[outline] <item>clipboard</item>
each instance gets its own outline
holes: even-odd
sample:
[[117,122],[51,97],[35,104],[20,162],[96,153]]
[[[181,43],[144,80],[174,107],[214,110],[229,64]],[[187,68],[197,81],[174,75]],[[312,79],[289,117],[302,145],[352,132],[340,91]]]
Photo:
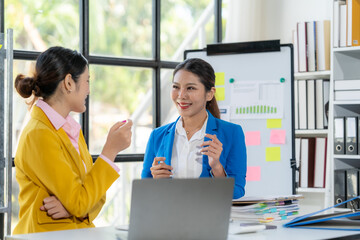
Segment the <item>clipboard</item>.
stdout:
[[[360,196],[356,197],[348,200],[325,209],[318,211],[302,216],[298,217],[283,225],[285,227],[294,227],[312,229],[338,230],[360,231],[360,211],[359,207],[360,201]],[[333,208],[340,207],[344,204],[348,204],[351,208],[347,211],[343,211],[334,213],[326,214],[324,212]]]

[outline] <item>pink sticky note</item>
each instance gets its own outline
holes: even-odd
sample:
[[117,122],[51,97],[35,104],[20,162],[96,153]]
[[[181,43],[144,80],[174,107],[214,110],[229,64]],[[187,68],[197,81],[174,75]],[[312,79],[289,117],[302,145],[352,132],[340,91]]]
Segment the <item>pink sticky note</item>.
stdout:
[[273,144],[285,144],[286,134],[286,130],[282,130],[274,129],[272,131],[271,129],[270,138],[270,143]]
[[246,146],[256,145],[260,145],[260,131],[247,131],[249,132],[245,132],[245,140]]
[[246,177],[246,181],[260,181],[261,179],[261,167],[259,166],[248,166],[247,169]]

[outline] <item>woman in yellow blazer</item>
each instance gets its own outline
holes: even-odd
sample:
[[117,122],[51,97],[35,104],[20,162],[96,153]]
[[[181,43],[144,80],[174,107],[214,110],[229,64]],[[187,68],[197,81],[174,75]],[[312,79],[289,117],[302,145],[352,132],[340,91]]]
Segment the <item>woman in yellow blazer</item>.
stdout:
[[15,159],[16,178],[20,186],[19,201],[20,208],[19,221],[13,232],[15,234],[94,227],[93,221],[104,204],[106,191],[119,176],[117,167],[113,162],[118,152],[128,147],[131,141],[131,128],[132,124],[130,120],[116,123],[110,130],[102,152],[94,164],[88,150],[79,124],[68,115],[72,111],[81,113],[86,110],[85,101],[89,93],[89,83],[88,62],[80,53],[60,47],[53,47],[40,54],[37,60],[34,77],[26,77],[20,74],[15,78],[15,87],[20,95],[25,98],[32,96],[40,99],[36,104],[32,106],[31,119],[21,134]]

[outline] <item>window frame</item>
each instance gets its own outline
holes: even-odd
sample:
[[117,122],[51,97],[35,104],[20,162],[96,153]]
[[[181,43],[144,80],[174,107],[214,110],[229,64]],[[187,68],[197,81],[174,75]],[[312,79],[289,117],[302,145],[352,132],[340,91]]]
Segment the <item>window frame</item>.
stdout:
[[[160,22],[161,0],[152,0],[152,59],[140,58],[126,58],[120,57],[91,55],[89,51],[89,0],[80,0],[79,5],[80,37],[79,50],[84,56],[88,60],[89,64],[111,65],[118,66],[151,68],[153,71],[152,85],[153,97],[153,128],[159,127],[161,124],[161,110],[160,101],[161,103],[160,75],[161,69],[174,69],[179,62],[167,61],[161,60],[160,51]],[[214,43],[222,43],[222,0],[214,0]],[[86,102],[87,110],[81,115],[80,120],[86,143],[89,144],[89,98],[92,96],[89,96]],[[30,60],[35,61],[41,52],[26,50],[14,50],[14,60]],[[144,154],[120,154],[116,156],[115,162],[134,162],[143,161]],[[4,6],[5,0],[0,0],[0,32],[4,33]],[[94,161],[100,155],[92,155]]]

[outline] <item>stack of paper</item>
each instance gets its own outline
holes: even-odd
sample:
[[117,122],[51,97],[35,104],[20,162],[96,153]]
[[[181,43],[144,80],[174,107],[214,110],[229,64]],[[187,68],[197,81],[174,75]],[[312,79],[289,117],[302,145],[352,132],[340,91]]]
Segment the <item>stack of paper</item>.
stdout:
[[231,218],[235,220],[257,221],[265,223],[268,222],[290,219],[298,215],[299,208],[298,203],[298,199],[303,197],[300,195],[289,195],[291,196],[275,197],[265,197],[260,198],[256,197],[246,197],[239,199],[233,200],[233,205],[231,213]]

